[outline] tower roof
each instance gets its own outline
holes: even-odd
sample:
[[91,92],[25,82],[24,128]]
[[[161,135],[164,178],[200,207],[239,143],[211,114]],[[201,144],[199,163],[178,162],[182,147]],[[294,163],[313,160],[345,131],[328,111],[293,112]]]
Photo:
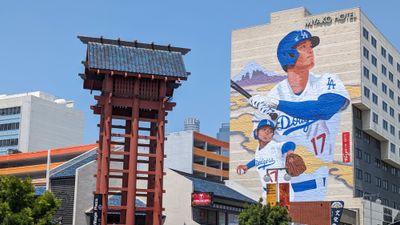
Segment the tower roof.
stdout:
[[160,76],[177,77],[187,78],[188,72],[186,71],[182,56],[191,50],[190,49],[180,48],[169,46],[155,45],[154,43],[150,44],[136,42],[130,42],[118,40],[85,37],[79,36],[79,39],[88,46],[85,65],[87,69],[116,71]]

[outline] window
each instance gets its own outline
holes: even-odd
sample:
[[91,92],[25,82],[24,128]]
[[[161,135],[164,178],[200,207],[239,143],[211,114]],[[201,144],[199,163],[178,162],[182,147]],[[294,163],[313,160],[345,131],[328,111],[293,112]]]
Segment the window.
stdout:
[[361,138],[362,134],[362,131],[360,129],[356,128],[356,133],[355,131],[356,135],[356,138]]
[[371,61],[374,66],[377,67],[377,59],[372,53],[371,55]]
[[369,72],[368,67],[367,69],[364,65],[364,69],[363,74],[365,78],[369,79]]
[[373,113],[373,122],[377,124],[378,124],[378,115],[375,113]]
[[386,57],[386,49],[383,47],[381,47],[381,54],[385,59]]
[[359,159],[362,159],[362,150],[357,148],[356,151],[357,149],[357,155],[355,156]]
[[383,83],[382,84],[382,93],[383,91],[386,95],[387,93],[387,85]]
[[395,176],[396,174],[396,170],[398,170],[394,167],[391,167],[391,175]]
[[400,112],[398,115],[398,122],[400,122]]
[[382,187],[386,190],[388,190],[388,181],[384,179],[382,182]]
[[[398,104],[400,107],[400,96],[398,96]],[[399,120],[399,122],[400,122],[400,121]]]
[[386,102],[384,101],[382,101],[382,108],[386,113],[388,109],[388,106]]
[[2,139],[4,140],[0,140],[0,147],[13,146],[17,146],[18,144],[18,139]]
[[368,88],[364,86],[364,96],[368,98],[370,98],[370,90]]
[[363,133],[363,141],[366,143],[370,144],[371,136],[368,134],[364,132]]
[[392,74],[389,70],[389,79],[392,83],[393,81],[393,72]]
[[400,80],[397,80],[397,86],[400,90]]
[[387,74],[387,68],[383,65],[382,64],[381,69],[382,74],[386,76]]
[[375,74],[371,73],[372,75],[372,82],[376,87],[377,83],[377,78]]
[[397,193],[398,192],[398,188],[397,185],[393,184],[391,186],[391,190],[393,193]]
[[392,55],[388,54],[388,60],[391,65],[393,65],[393,59]]
[[363,36],[367,41],[369,38],[369,33],[367,29],[363,27]]
[[364,158],[365,162],[366,162],[370,164],[371,162],[371,158],[370,154],[365,152],[364,154]]
[[387,132],[388,128],[388,122],[387,121],[383,119],[383,127]]
[[374,48],[376,48],[377,44],[377,42],[375,38],[371,35],[371,43]]
[[390,125],[390,133],[393,135],[395,135],[395,127],[392,125]]
[[397,152],[396,151],[396,146],[392,143],[390,143],[390,151],[393,153]]
[[360,109],[356,108],[354,108],[354,114],[357,119],[361,119],[362,115],[362,113]]
[[369,60],[369,52],[367,48],[363,47],[363,56],[367,59]]
[[364,181],[368,183],[371,183],[371,174],[370,174],[367,172],[365,172],[364,175]]
[[397,70],[400,74],[400,64],[398,62],[397,65]]
[[380,159],[376,158],[375,159],[375,164],[377,168],[381,168],[382,164]]
[[378,102],[378,96],[373,93],[372,94],[372,98],[373,104],[374,102],[377,106]]
[[393,101],[394,99],[394,94],[393,89],[392,91],[389,87],[389,96]]
[[14,130],[18,130],[19,128],[19,122],[15,122],[17,123],[10,123],[4,124],[0,124],[0,131]]
[[361,170],[357,168],[356,169],[356,175],[357,179],[362,180],[363,178],[363,174],[362,170]]
[[387,165],[384,161],[382,164],[383,171],[384,170],[386,173],[388,169],[388,163]]
[[394,109],[391,107],[389,107],[389,110],[390,116],[394,118]]
[[20,114],[20,108],[22,107],[14,107],[10,108],[6,108],[0,109],[0,116],[11,115]]
[[382,179],[378,177],[376,177],[376,186],[381,187],[382,187]]

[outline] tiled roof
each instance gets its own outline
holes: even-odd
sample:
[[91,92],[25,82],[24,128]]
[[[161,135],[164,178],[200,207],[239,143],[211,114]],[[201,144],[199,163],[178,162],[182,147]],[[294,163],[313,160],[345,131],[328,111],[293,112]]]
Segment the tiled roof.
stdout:
[[80,155],[66,162],[60,166],[56,168],[50,172],[50,176],[52,179],[57,178],[61,178],[74,177],[75,175],[76,169],[96,159],[97,154],[97,150],[95,149]]
[[187,77],[187,74],[181,53],[177,52],[139,48],[119,45],[95,43],[89,41],[88,46],[88,60],[87,64],[90,69],[99,69],[146,74],[164,76]]
[[193,185],[194,191],[199,192],[213,192],[214,196],[216,196],[233,199],[245,202],[251,203],[255,203],[255,201],[230,188],[223,183],[221,182],[210,181],[205,179],[194,177],[193,175],[174,170],[176,172],[182,175],[193,182]]

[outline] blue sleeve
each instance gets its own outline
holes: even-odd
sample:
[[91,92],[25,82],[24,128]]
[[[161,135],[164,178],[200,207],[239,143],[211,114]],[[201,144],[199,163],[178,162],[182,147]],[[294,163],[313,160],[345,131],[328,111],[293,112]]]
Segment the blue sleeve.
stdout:
[[293,142],[287,142],[285,143],[284,143],[281,149],[282,153],[283,154],[287,153],[289,151],[294,151],[296,147],[296,144]]
[[255,166],[255,159],[254,159],[250,161],[246,164],[246,165],[248,169],[249,169]]
[[334,114],[341,110],[344,105],[347,104],[347,99],[339,94],[328,93],[320,96],[318,100],[298,102],[292,102],[280,100],[277,109],[293,117],[302,119],[311,120],[327,120],[331,118]]

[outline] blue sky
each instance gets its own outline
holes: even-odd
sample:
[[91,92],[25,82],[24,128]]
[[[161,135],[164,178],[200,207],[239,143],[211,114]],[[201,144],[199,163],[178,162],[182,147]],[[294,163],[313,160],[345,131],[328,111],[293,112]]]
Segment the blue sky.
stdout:
[[106,1],[43,1],[6,1],[0,2],[0,21],[1,26],[0,45],[0,94],[11,94],[40,90],[75,102],[75,107],[85,113],[85,143],[91,143],[98,139],[96,124],[100,118],[93,115],[89,107],[94,101],[88,90],[82,90],[82,81],[77,75],[84,70],[81,62],[85,56],[85,46],[77,39],[77,35],[112,38],[120,38],[124,40],[138,40],[142,42],[154,42],[158,44],[168,44],[193,49],[184,59],[187,68],[192,74],[175,93],[174,101],[178,104],[168,116],[167,132],[182,130],[184,118],[193,116],[201,120],[201,132],[212,136],[216,134],[221,123],[229,121],[229,87],[231,30],[267,23],[271,12],[302,6],[306,7],[312,14],[316,14],[358,6],[393,44],[399,50],[400,38],[398,10],[400,6],[400,1],[363,1],[337,0],[333,1],[257,0],[239,1],[235,0],[193,1],[186,0]]

